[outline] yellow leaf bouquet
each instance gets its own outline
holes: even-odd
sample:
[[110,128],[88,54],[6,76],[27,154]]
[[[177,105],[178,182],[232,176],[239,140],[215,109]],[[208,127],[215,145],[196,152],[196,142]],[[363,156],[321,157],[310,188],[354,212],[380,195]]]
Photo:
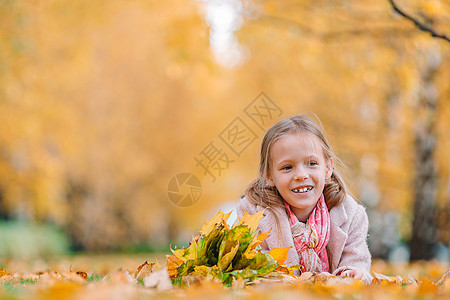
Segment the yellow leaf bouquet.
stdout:
[[286,259],[289,248],[277,248],[268,253],[262,253],[257,247],[269,234],[269,232],[259,234],[257,227],[264,213],[261,211],[250,216],[247,212],[230,228],[227,221],[231,213],[225,214],[221,211],[209,221],[205,222],[199,235],[195,236],[186,248],[172,250],[173,255],[166,255],[166,262],[169,274],[174,284],[181,285],[186,276],[196,276],[218,278],[225,286],[230,286],[234,280],[243,280],[247,282],[270,274],[277,270],[285,273],[289,273],[288,269],[282,266]]

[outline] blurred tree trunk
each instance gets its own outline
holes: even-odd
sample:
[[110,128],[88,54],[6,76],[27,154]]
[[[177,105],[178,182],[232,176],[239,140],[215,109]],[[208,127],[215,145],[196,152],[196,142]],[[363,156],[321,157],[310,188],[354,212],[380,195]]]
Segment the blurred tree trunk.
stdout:
[[68,217],[66,228],[71,240],[71,246],[72,250],[78,251],[82,251],[86,250],[86,246],[83,241],[83,236],[84,235],[80,234],[83,223],[80,216],[82,213],[80,207],[88,196],[89,194],[88,186],[84,182],[69,179],[67,184],[66,195],[67,200],[69,209],[71,213]]
[[437,137],[435,127],[438,112],[437,108],[438,94],[433,84],[433,78],[440,63],[440,54],[438,50],[427,50],[425,64],[421,71],[422,85],[418,100],[415,133],[415,175],[414,186],[415,192],[414,205],[413,230],[410,245],[411,257],[411,261],[423,259],[427,260],[433,258],[433,248],[436,244],[437,232],[436,210],[437,198],[437,173],[434,156],[435,156],[436,142]]
[[6,220],[8,217],[8,213],[5,207],[4,201],[3,194],[2,190],[0,188],[0,220]]

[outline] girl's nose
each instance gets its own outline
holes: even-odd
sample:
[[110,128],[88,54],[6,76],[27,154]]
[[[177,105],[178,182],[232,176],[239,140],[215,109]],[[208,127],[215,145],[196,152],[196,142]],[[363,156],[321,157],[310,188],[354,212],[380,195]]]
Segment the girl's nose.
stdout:
[[294,175],[294,180],[304,180],[308,178],[308,175],[307,174],[303,169],[299,168]]

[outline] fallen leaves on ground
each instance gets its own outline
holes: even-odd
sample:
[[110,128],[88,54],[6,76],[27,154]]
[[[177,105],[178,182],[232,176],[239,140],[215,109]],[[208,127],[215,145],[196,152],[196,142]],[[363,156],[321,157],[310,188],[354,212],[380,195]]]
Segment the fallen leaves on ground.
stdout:
[[[226,222],[230,215],[220,212],[212,219],[205,223],[199,235],[195,236],[187,247],[172,250],[173,255],[166,255],[166,265],[160,265],[156,259],[152,262],[145,261],[132,272],[121,269],[105,274],[94,273],[87,270],[73,270],[71,265],[67,271],[17,272],[8,272],[8,268],[0,268],[0,299],[62,299],[67,298],[78,299],[140,299],[144,297],[167,298],[207,298],[216,297],[229,298],[233,297],[262,299],[297,298],[315,299],[319,298],[356,299],[422,299],[427,298],[448,299],[450,295],[450,283],[448,265],[435,262],[405,264],[400,268],[392,268],[389,263],[380,260],[372,262],[373,281],[368,285],[358,279],[305,272],[298,276],[293,275],[295,268],[289,268],[284,265],[289,248],[278,248],[263,254],[258,246],[270,234],[256,232],[257,226],[262,217],[262,213],[252,215],[246,214],[230,228]],[[400,271],[407,276],[392,275]]]
[[[245,281],[240,277],[235,278],[229,287],[225,286],[220,279],[206,276],[187,276],[187,282],[182,287],[172,284],[166,267],[154,268],[149,272],[149,267],[152,263],[144,262],[136,272],[131,273],[127,270],[118,270],[109,274],[96,278],[94,274],[81,271],[64,272],[60,273],[53,271],[8,274],[7,270],[0,269],[0,299],[46,299],[50,298],[59,299],[63,298],[82,299],[140,299],[148,296],[168,298],[189,298],[230,297],[274,299],[291,297],[311,299],[324,298],[353,299],[357,298],[364,299],[425,299],[447,299],[450,295],[450,281],[448,277],[449,271],[443,273],[440,279],[434,281],[424,277],[416,278],[411,275],[403,276],[389,276],[373,271],[374,279],[370,285],[366,285],[362,281],[346,277],[325,276],[309,272],[305,272],[298,277],[287,276],[283,273],[279,276],[261,277],[251,281]],[[426,268],[426,264],[422,263],[420,268]],[[417,269],[417,264],[409,267]]]

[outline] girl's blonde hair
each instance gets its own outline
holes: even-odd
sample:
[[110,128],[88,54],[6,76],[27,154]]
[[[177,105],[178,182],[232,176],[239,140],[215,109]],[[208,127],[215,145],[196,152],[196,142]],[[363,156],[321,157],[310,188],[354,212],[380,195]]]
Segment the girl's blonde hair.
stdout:
[[[335,165],[343,165],[335,155],[319,125],[310,118],[304,115],[298,115],[279,121],[267,131],[262,141],[260,149],[260,161],[258,177],[245,188],[244,195],[252,204],[259,205],[273,212],[276,218],[275,207],[285,208],[284,201],[276,188],[267,185],[266,179],[270,173],[271,157],[270,155],[272,146],[275,142],[286,134],[309,133],[316,137],[322,146],[323,153],[327,162],[331,157],[334,161]],[[329,210],[341,204],[346,199],[347,188],[337,168],[333,168],[331,179],[325,185],[323,194]],[[277,223],[279,224],[278,218]]]

